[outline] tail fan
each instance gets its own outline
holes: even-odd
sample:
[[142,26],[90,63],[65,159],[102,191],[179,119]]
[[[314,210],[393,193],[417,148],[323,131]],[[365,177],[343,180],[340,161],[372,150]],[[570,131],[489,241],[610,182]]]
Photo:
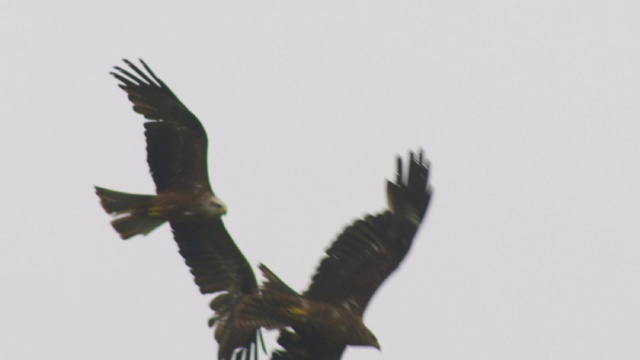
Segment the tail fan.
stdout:
[[147,216],[133,215],[129,215],[114,219],[111,223],[113,227],[120,235],[122,239],[126,240],[137,235],[146,235],[161,225],[166,221],[162,219]]
[[276,294],[289,295],[298,295],[296,291],[292,289],[287,285],[277,276],[264,264],[260,264],[259,267],[263,275],[266,280],[262,285],[262,293],[272,295]]
[[111,222],[113,227],[120,235],[122,239],[128,239],[136,235],[146,235],[164,223],[166,221],[159,218],[148,216],[145,214],[134,214],[135,209],[152,199],[155,195],[143,195],[120,192],[95,186],[96,193],[100,199],[101,205],[106,212],[117,217]]
[[283,328],[291,325],[292,318],[297,316],[290,311],[300,308],[302,297],[283,282],[270,270],[261,263],[259,267],[262,272],[266,280],[262,285],[260,295],[251,295],[244,298],[239,307],[236,323],[241,327],[263,327],[269,329]]

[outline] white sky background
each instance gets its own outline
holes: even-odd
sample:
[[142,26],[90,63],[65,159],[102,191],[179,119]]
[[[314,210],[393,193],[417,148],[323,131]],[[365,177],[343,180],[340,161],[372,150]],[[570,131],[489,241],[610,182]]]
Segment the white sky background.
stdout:
[[146,161],[142,121],[108,72],[124,58],[143,58],[202,121],[210,137],[210,173],[215,191],[231,207],[225,223],[252,265],[264,262],[296,289],[304,290],[326,247],[352,219],[384,208],[384,180],[394,175],[394,155],[423,146],[433,164],[432,181],[436,191],[427,219],[403,265],[376,295],[364,318],[379,339],[383,350],[351,348],[343,359],[636,359],[640,357],[640,189],[640,101],[640,3],[631,1],[436,1],[429,2],[323,1],[320,6],[294,1],[219,2],[171,2],[114,1],[102,6],[79,1],[27,2],[0,0],[0,289],[0,359],[213,359],[217,349],[207,325],[209,296],[199,294],[166,225],[146,237],[120,241],[93,193],[93,184],[128,192],[150,193],[154,190]]

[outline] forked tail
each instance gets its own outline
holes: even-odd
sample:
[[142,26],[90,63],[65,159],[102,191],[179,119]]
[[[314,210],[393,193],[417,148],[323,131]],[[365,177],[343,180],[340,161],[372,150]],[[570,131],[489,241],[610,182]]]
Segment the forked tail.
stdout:
[[119,234],[122,239],[128,239],[136,235],[145,235],[157,228],[165,222],[163,219],[151,216],[145,212],[134,212],[139,208],[154,197],[154,195],[147,195],[133,194],[115,191],[95,186],[96,193],[100,199],[101,204],[104,210],[109,214],[116,217],[111,223],[113,227]]
[[299,295],[281,280],[262,263],[260,268],[266,280],[262,283],[260,295],[252,295],[245,298],[240,305],[236,322],[241,327],[263,327],[269,329],[282,328],[291,325],[292,318],[295,318],[297,314],[291,313],[292,309],[297,309],[302,301],[301,295]]

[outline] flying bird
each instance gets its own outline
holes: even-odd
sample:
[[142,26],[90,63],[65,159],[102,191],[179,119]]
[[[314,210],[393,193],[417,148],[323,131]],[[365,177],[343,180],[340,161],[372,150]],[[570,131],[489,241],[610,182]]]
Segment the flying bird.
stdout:
[[218,219],[228,211],[223,201],[215,195],[211,188],[207,167],[207,155],[208,139],[204,128],[196,117],[151,70],[141,59],[141,63],[149,74],[145,73],[129,61],[124,60],[135,74],[118,66],[111,74],[120,81],[119,87],[126,92],[135,112],[143,115],[148,121],[144,123],[147,146],[147,160],[156,188],[156,195],[143,195],[127,193],[96,187],[96,192],[105,211],[115,217],[111,224],[124,240],[140,234],[145,235],[164,223],[168,221],[176,224]]
[[144,195],[125,193],[96,187],[96,192],[105,211],[115,217],[111,224],[124,240],[139,234],[146,235],[165,222],[169,222],[180,253],[189,267],[200,292],[204,294],[219,293],[211,302],[216,311],[216,318],[210,324],[215,327],[215,338],[219,345],[218,359],[249,358],[254,353],[257,357],[260,335],[259,329],[240,329],[235,326],[235,314],[238,302],[246,295],[258,293],[258,284],[249,264],[227,231],[221,217],[227,210],[226,205],[212,192],[207,169],[207,155],[208,139],[203,126],[193,113],[179,100],[165,83],[140,59],[145,72],[129,61],[124,60],[131,70],[118,67],[110,74],[120,81],[119,87],[126,92],[135,112],[141,114],[148,120],[144,123],[147,148],[147,160],[156,188],[156,195]]
[[259,294],[245,296],[239,306],[236,320],[240,328],[262,327],[270,329],[277,328],[281,330],[278,342],[284,349],[273,352],[272,360],[335,360],[340,359],[347,345],[360,345],[380,348],[376,337],[364,324],[362,318],[369,301],[385,280],[400,264],[408,252],[426,212],[433,191],[429,183],[429,164],[421,152],[409,154],[408,171],[403,171],[402,160],[398,158],[396,180],[387,182],[387,194],[388,210],[376,215],[368,215],[347,227],[330,246],[319,266],[308,290],[300,295],[289,287],[263,264],[260,268],[266,280],[262,285]]

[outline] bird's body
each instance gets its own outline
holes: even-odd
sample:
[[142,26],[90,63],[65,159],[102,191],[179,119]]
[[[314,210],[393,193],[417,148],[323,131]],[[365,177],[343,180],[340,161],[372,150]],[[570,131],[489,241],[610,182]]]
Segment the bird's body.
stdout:
[[238,325],[242,327],[251,328],[263,327],[269,329],[279,329],[287,327],[291,327],[299,331],[317,334],[316,342],[318,347],[328,347],[338,344],[380,347],[377,340],[371,331],[364,325],[361,315],[351,307],[349,303],[338,305],[325,301],[320,301],[298,294],[287,286],[270,270],[264,265],[260,265],[262,272],[266,279],[259,295],[246,296],[239,309]]
[[198,191],[188,192],[179,192],[169,191],[160,193],[156,195],[145,195],[125,193],[98,187],[96,187],[96,192],[105,211],[115,217],[111,224],[123,239],[128,239],[136,235],[146,235],[157,227],[168,221],[174,223],[184,223],[210,220],[214,220],[227,213],[227,207],[217,196],[209,192]]
[[395,271],[410,249],[429,204],[432,190],[429,184],[429,165],[422,153],[410,153],[407,170],[403,170],[402,161],[398,158],[396,179],[387,183],[388,210],[376,215],[368,215],[347,227],[330,246],[319,266],[308,290],[300,295],[290,288],[265,266],[260,266],[266,281],[261,285],[260,293],[246,296],[239,306],[237,319],[239,327],[251,326],[280,329],[279,344],[284,348],[273,353],[272,360],[339,360],[348,345],[380,347],[375,336],[363,323],[364,312],[370,300],[390,274]]

